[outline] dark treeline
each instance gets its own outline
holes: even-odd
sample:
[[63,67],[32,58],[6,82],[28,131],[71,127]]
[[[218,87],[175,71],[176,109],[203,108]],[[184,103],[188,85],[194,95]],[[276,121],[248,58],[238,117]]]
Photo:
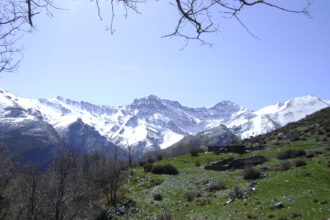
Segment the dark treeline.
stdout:
[[111,154],[104,150],[96,150],[90,153],[80,156],[71,150],[66,148],[60,150],[50,166],[46,171],[40,171],[34,164],[17,165],[12,157],[8,152],[6,145],[2,143],[0,145],[0,220],[23,219],[32,220],[47,219],[51,220],[82,219],[96,219],[98,215],[102,212],[102,207],[107,206],[116,206],[117,200],[116,196],[119,182],[123,177],[122,172],[127,166],[127,162],[122,162],[118,160],[116,152]]

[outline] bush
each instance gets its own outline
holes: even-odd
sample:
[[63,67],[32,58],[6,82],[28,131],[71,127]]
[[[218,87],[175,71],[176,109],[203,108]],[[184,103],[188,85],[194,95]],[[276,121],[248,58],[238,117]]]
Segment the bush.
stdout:
[[285,171],[290,169],[292,166],[291,162],[287,161],[283,162],[279,164],[279,168],[281,171]]
[[176,219],[170,212],[166,211],[166,212],[159,214],[156,219],[159,220],[174,220]]
[[160,153],[157,157],[158,161],[164,160],[163,159],[163,157]]
[[270,214],[269,213],[268,218],[274,218],[276,216],[274,214]]
[[200,167],[200,162],[198,161],[196,161],[195,164],[196,167]]
[[150,172],[152,170],[153,166],[153,164],[151,163],[145,163],[143,167],[144,168],[144,172]]
[[246,217],[249,219],[257,219],[257,216],[253,214],[249,213],[245,215],[247,216]]
[[233,199],[239,199],[243,198],[244,194],[244,192],[242,188],[240,186],[236,185],[233,187],[233,191],[228,195]]
[[281,152],[277,155],[277,159],[283,160],[285,159],[294,158],[302,156],[305,156],[306,154],[307,153],[303,150],[289,150]]
[[303,216],[299,213],[292,213],[292,217],[291,215],[292,219]]
[[162,199],[162,194],[158,193],[157,193],[153,195],[154,200],[159,201],[163,200]]
[[149,163],[154,163],[154,159],[152,158],[150,158],[146,161]]
[[253,168],[248,166],[249,167],[245,167],[243,173],[243,179],[248,180],[253,179],[257,179],[261,177],[261,173],[257,170]]
[[297,167],[305,166],[306,164],[307,163],[303,160],[299,159],[295,161],[294,160],[294,165]]
[[192,202],[194,199],[196,195],[195,194],[190,192],[186,192],[184,195],[185,199],[189,202]]
[[139,161],[139,164],[142,168],[146,163],[146,161]]
[[190,152],[191,156],[195,157],[199,156],[199,152],[196,150],[191,150]]
[[226,184],[223,182],[216,182],[209,184],[208,191],[210,192],[219,191],[217,190],[222,190],[226,189]]
[[175,175],[179,174],[179,170],[178,172],[177,168],[170,164],[167,164],[163,165],[157,165],[152,167],[151,172],[155,174],[164,174]]
[[199,205],[203,206],[209,204],[210,204],[210,200],[205,198],[201,198],[196,200],[196,204]]

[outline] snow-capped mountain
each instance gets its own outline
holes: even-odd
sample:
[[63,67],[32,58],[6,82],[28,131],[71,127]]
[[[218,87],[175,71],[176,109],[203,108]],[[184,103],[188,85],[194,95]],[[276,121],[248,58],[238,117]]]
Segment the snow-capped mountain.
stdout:
[[[185,107],[177,102],[159,98],[152,95],[142,98],[134,100],[132,104],[124,106],[114,107],[95,105],[85,102],[79,102],[60,97],[49,99],[31,99],[19,97],[0,89],[0,124],[5,120],[9,120],[5,112],[12,107],[23,109],[24,115],[19,115],[10,119],[14,123],[19,123],[27,119],[42,121],[52,126],[63,140],[69,140],[73,136],[72,131],[78,133],[83,131],[88,133],[97,133],[108,141],[120,146],[124,148],[128,146],[135,146],[136,154],[141,154],[147,151],[167,148],[180,140],[186,136],[195,134],[224,125],[243,138],[254,135],[262,134],[282,126],[290,122],[297,121],[305,116],[323,108],[330,106],[328,102],[324,101],[313,96],[308,96],[292,99],[282,104],[277,104],[263,108],[257,111],[252,111],[242,107],[229,101],[223,101],[209,108],[193,108]],[[94,140],[93,144],[105,141],[97,139],[93,136]],[[90,137],[85,140],[91,140]],[[96,132],[88,132],[94,130]]]
[[259,110],[254,112],[247,118],[242,117],[233,120],[225,125],[230,128],[243,139],[248,137],[266,133],[276,129],[284,126],[289,123],[297,121],[303,118],[307,115],[311,114],[319,110],[330,106],[329,101],[325,101],[318,98],[314,96],[308,95],[307,96],[294,98],[289,100],[284,103],[279,103],[265,107]]

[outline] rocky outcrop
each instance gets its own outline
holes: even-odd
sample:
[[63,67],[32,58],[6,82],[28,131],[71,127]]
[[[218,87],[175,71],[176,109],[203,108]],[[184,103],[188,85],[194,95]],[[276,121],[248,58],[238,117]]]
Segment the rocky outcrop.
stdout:
[[242,154],[246,153],[250,151],[257,150],[261,150],[265,148],[263,146],[247,147],[244,145],[230,145],[228,146],[209,146],[207,149],[208,152],[212,152],[216,154],[225,153],[233,153]]
[[265,157],[261,156],[255,156],[251,157],[235,159],[233,158],[228,158],[212,164],[206,165],[204,168],[207,170],[213,170],[220,171],[229,170],[242,169],[247,166],[253,166],[261,164],[267,161],[267,160]]

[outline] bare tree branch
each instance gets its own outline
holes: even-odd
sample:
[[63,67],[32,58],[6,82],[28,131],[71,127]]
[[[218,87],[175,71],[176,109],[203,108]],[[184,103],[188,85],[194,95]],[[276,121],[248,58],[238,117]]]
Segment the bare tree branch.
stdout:
[[[230,18],[235,18],[246,31],[253,37],[259,39],[252,33],[244,22],[240,17],[240,12],[245,8],[252,7],[258,5],[272,8],[286,12],[291,13],[303,14],[309,16],[309,7],[311,3],[307,0],[305,6],[300,9],[293,9],[280,5],[284,0],[275,1],[273,0],[171,0],[170,4],[176,7],[178,14],[178,19],[173,32],[162,37],[181,37],[185,39],[186,43],[184,47],[188,44],[190,40],[198,40],[203,45],[213,46],[202,38],[205,34],[217,32],[221,21],[221,17]],[[11,72],[17,69],[22,58],[22,47],[19,46],[18,41],[24,34],[34,30],[34,26],[33,17],[44,12],[49,16],[52,16],[52,9],[61,9],[56,7],[52,0],[1,0],[0,9],[0,72]],[[114,23],[117,7],[123,7],[125,18],[130,10],[136,13],[140,13],[137,6],[147,1],[145,0],[90,0],[92,3],[94,1],[97,9],[97,13],[100,19],[103,20],[102,9],[108,5],[110,8],[110,26],[106,28],[113,34],[115,31]]]
[[270,0],[253,0],[255,1],[242,0],[175,0],[175,5],[178,11],[179,17],[178,21],[173,32],[162,37],[183,37],[186,41],[193,40],[199,40],[203,44],[210,45],[201,38],[201,37],[208,33],[213,33],[218,31],[218,27],[221,21],[215,17],[220,14],[225,15],[226,18],[235,18],[246,31],[254,38],[259,39],[256,35],[254,35],[244,23],[238,14],[245,8],[257,5],[265,6],[290,13],[303,14],[309,16],[309,8],[312,3],[307,0],[304,8],[296,10],[279,5],[281,3],[274,3]]

